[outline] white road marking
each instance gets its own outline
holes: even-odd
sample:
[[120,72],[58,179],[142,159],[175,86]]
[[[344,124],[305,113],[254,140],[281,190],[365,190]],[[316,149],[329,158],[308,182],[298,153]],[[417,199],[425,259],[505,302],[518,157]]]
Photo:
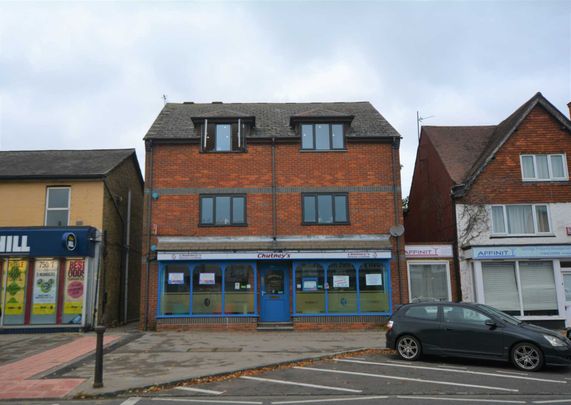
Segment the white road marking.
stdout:
[[424,370],[441,371],[446,371],[456,373],[479,375],[498,377],[506,378],[527,380],[554,383],[566,384],[568,381],[560,380],[554,380],[537,378],[511,374],[502,374],[482,372],[466,370],[448,369],[436,367],[417,366],[408,364],[397,364],[365,361],[342,359],[334,359],[335,361],[362,364],[396,367],[411,368]]
[[329,369],[323,369],[307,367],[293,367],[296,369],[314,371],[326,372],[344,374],[379,378],[399,380],[408,381],[414,381],[422,383],[455,386],[477,388],[492,390],[504,391],[513,392],[519,392],[519,389],[512,389],[497,387],[478,385],[458,383],[429,380],[414,378],[401,377],[367,373],[346,371]]
[[468,368],[464,367],[457,366],[441,365],[437,365],[437,367],[441,368],[445,368],[461,370],[465,370]]
[[226,404],[242,404],[261,405],[264,403],[262,402],[246,401],[224,400],[197,399],[183,398],[156,397],[148,398],[154,401],[163,401],[180,402],[203,403]]
[[328,386],[318,385],[303,383],[272,379],[256,377],[248,376],[241,376],[240,379],[245,379],[263,382],[276,383],[280,384],[302,386],[304,387],[315,388],[333,390],[338,391],[342,391],[356,393],[360,393],[363,391],[353,389],[343,388]]
[[341,402],[356,401],[360,401],[378,399],[386,399],[390,397],[386,396],[368,396],[370,397],[362,396],[364,397],[348,398],[330,398],[322,399],[308,400],[304,400],[286,401],[272,402],[272,405],[285,404],[300,404],[308,403],[331,402]]
[[120,404],[121,405],[134,405],[142,399],[139,397],[131,397],[129,398]]
[[190,387],[184,386],[178,386],[180,387],[175,387],[175,389],[180,390],[196,392],[209,394],[216,395],[220,395],[224,393],[225,391],[219,392],[221,391],[216,391],[203,389]]
[[527,373],[511,371],[496,370],[496,372],[501,373],[517,375],[521,375],[525,376],[530,375]]
[[539,404],[543,404],[560,403],[571,403],[571,399],[560,399],[558,400],[547,400],[533,401],[533,403]]
[[402,399],[417,399],[426,400],[449,401],[475,402],[498,403],[504,403],[525,404],[527,401],[510,400],[488,399],[476,399],[462,398],[440,397],[435,397],[413,396],[397,396],[397,398]]

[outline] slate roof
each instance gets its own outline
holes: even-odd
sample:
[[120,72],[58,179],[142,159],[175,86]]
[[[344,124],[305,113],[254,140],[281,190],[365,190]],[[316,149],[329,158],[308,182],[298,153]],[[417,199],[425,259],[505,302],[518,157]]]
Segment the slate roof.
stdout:
[[423,134],[431,140],[451,178],[457,185],[453,191],[455,195],[460,196],[466,191],[496,153],[532,110],[539,104],[550,113],[564,126],[571,132],[571,121],[546,99],[539,91],[530,99],[499,124],[491,126],[461,126],[457,127],[443,126],[427,126],[422,128]]
[[106,149],[102,150],[49,150],[27,151],[0,151],[0,179],[58,179],[81,178],[103,178],[122,162],[129,158],[135,159],[137,170],[139,167],[136,158],[135,149]]
[[342,117],[354,116],[347,137],[400,137],[399,133],[388,122],[369,102],[332,102],[328,103],[216,103],[167,103],[164,107],[147,133],[144,139],[178,140],[198,137],[193,124],[192,118],[202,118],[209,114],[216,116],[219,111],[231,111],[233,116],[241,115],[255,117],[255,126],[249,135],[253,137],[296,137],[295,131],[290,126],[290,120],[292,116],[307,117],[314,113],[315,118],[323,117],[324,113]]

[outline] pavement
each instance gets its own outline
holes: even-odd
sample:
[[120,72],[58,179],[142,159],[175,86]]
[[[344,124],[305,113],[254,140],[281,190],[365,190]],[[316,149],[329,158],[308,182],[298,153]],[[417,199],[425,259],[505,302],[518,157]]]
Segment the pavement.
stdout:
[[32,335],[0,335],[0,381],[8,383],[0,385],[0,399],[33,398],[54,399],[79,398],[123,393],[140,388],[161,386],[203,377],[221,375],[278,364],[321,358],[367,348],[383,348],[385,344],[384,335],[381,331],[313,332],[151,332],[143,333],[132,328],[110,329],[106,334],[106,353],[104,359],[104,388],[92,389],[94,368],[95,335],[71,333]]

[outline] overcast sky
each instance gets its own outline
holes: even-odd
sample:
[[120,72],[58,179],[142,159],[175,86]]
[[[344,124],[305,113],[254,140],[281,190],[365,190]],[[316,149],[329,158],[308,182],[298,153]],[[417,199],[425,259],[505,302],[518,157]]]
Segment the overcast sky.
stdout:
[[162,94],[166,94],[169,101],[223,102],[370,101],[404,137],[401,149],[403,196],[408,195],[417,146],[416,111],[429,118],[426,125],[465,125],[496,124],[539,91],[568,116],[566,104],[571,100],[571,1],[438,2],[434,1],[400,2],[271,2],[184,2],[0,3],[0,150],[99,148],[136,148],[142,166],[144,159],[143,137],[163,105]]

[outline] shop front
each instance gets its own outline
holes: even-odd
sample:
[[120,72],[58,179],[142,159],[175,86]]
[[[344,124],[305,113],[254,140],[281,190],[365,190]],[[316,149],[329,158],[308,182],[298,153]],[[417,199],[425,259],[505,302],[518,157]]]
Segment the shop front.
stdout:
[[551,327],[571,326],[571,245],[533,245],[531,246],[511,246],[473,247],[464,253],[472,273],[475,297],[477,302],[488,304],[521,319],[542,324]]
[[94,276],[97,266],[95,251],[95,229],[90,227],[48,228],[0,228],[0,331],[5,333],[26,330],[71,328],[76,329],[84,328],[92,324],[91,317],[95,285]]
[[453,256],[453,249],[452,245],[433,244],[429,245],[425,244],[406,244],[405,251],[407,262],[407,269],[409,298],[410,302],[419,302],[431,300],[448,301],[454,300],[454,282],[455,278]]
[[390,315],[392,307],[390,275],[390,251],[360,252],[296,252],[158,252],[159,272],[157,318],[159,322],[166,319],[171,324],[178,322],[195,324],[221,321],[239,323],[239,318],[251,323],[282,322],[295,324],[311,322],[310,318],[318,318],[321,323],[334,319],[374,316],[381,317]]

